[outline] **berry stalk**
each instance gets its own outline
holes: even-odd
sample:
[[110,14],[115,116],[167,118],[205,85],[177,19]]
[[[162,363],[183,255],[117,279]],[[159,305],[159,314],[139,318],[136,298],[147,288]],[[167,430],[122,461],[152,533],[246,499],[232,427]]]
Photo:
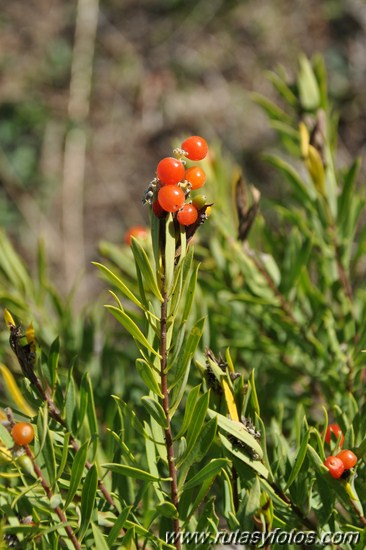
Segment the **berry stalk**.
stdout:
[[[171,426],[169,400],[169,394],[167,376],[167,361],[168,357],[167,342],[167,324],[168,296],[166,290],[164,289],[165,281],[163,281],[163,301],[161,305],[160,332],[160,341],[161,369],[160,373],[161,377],[161,390],[163,395],[162,404],[167,422],[167,426],[164,430],[169,472],[171,479],[171,499],[172,503],[178,511],[179,500],[178,499],[177,472],[175,463],[175,459]],[[177,550],[181,550],[179,517],[173,519],[173,528],[176,535],[176,546]]]

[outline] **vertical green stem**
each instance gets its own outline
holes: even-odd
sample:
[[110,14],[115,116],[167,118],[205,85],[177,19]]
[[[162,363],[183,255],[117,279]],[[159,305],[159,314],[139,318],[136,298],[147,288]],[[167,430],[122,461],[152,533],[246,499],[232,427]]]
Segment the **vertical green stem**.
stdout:
[[[169,394],[167,376],[167,359],[168,355],[167,346],[167,322],[168,300],[166,289],[163,289],[163,301],[161,307],[160,332],[160,344],[161,366],[161,388],[163,396],[162,403],[166,418],[167,424],[164,430],[169,472],[171,479],[171,501],[178,511],[178,503],[177,471],[176,469],[170,416],[169,403]],[[173,528],[176,536],[175,545],[177,550],[181,550],[180,531],[179,519],[178,517],[173,520]]]

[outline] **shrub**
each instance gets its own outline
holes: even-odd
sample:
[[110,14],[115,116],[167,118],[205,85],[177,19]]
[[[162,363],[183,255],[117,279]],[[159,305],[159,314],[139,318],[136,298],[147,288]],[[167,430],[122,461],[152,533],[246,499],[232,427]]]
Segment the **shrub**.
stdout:
[[[283,71],[269,75],[280,97],[281,107],[258,95],[253,99],[264,108],[283,148],[281,153],[265,154],[266,161],[275,169],[273,177],[286,188],[285,199],[265,203],[259,211],[260,191],[246,182],[239,169],[212,147],[202,163],[209,200],[200,195],[183,179],[164,186],[155,178],[144,196],[151,209],[151,239],[130,236],[123,247],[101,242],[101,261],[95,264],[111,288],[112,301],[106,308],[118,322],[113,324],[97,302],[80,319],[49,283],[41,248],[38,276],[31,277],[3,233],[0,240],[0,284],[11,345],[20,366],[17,383],[5,363],[1,368],[8,406],[0,427],[2,442],[0,503],[4,538],[21,547],[181,548],[185,533],[201,533],[200,549],[219,542],[258,543],[261,535],[278,547],[271,534],[276,529],[300,534],[310,530],[309,538],[301,541],[322,548],[317,538],[328,532],[353,532],[358,547],[363,549],[366,520],[358,494],[365,494],[365,421],[363,351],[365,344],[366,295],[362,287],[362,262],[366,233],[360,222],[364,198],[355,186],[360,160],[347,167],[337,167],[335,117],[327,97],[323,60],[301,58],[296,82],[289,84]],[[193,224],[179,225],[179,208],[156,207],[159,189],[180,189],[186,202],[192,200],[199,214]],[[358,460],[336,480],[323,463],[344,445]],[[36,432],[34,443],[15,445],[9,432],[18,421],[30,421]],[[338,438],[326,437],[329,420],[337,427]],[[3,335],[3,363],[13,361]],[[24,333],[13,319],[33,320]],[[179,148],[173,152],[181,163],[184,154]]]

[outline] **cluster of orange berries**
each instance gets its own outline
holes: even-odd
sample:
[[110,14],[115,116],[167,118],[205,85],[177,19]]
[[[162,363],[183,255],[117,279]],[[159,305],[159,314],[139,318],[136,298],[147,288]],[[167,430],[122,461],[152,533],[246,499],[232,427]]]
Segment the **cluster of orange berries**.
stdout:
[[[346,472],[355,466],[358,460],[354,452],[348,449],[344,449],[334,456],[332,455],[327,457],[324,464],[328,469],[331,476],[338,479]],[[341,429],[338,424],[330,424],[327,429],[325,439],[328,444],[330,444],[333,433],[338,442],[339,439],[339,445],[342,449],[344,437]]]
[[174,150],[175,157],[165,157],[158,163],[156,171],[156,177],[151,183],[145,195],[145,202],[152,204],[152,209],[155,215],[160,218],[165,216],[167,212],[176,213],[176,219],[182,225],[187,226],[195,223],[198,217],[198,204],[196,205],[194,200],[190,202],[185,202],[191,190],[195,190],[200,188],[204,185],[206,177],[204,170],[200,167],[196,165],[186,169],[183,157],[193,161],[198,161],[202,160],[207,156],[208,148],[206,141],[201,136],[191,136],[182,143],[180,148]]

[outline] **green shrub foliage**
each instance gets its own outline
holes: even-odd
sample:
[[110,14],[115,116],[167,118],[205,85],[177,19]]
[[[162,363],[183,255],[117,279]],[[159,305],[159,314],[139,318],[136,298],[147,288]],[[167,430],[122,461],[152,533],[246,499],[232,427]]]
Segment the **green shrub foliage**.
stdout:
[[[212,213],[192,238],[188,228],[178,225],[171,214],[160,219],[151,214],[151,236],[120,247],[103,241],[95,271],[106,280],[110,293],[90,307],[81,315],[74,311],[71,300],[61,298],[47,276],[46,262],[40,245],[37,275],[31,276],[4,233],[0,233],[0,293],[6,321],[1,332],[2,421],[0,427],[0,502],[2,547],[35,548],[184,548],[180,533],[205,533],[199,548],[208,548],[233,532],[312,531],[319,537],[325,532],[352,531],[358,536],[358,544],[344,543],[341,548],[365,548],[365,519],[364,515],[366,430],[363,350],[366,346],[366,294],[363,285],[366,230],[362,223],[364,195],[355,185],[361,160],[342,167],[337,160],[337,117],[328,101],[326,75],[322,59],[301,57],[296,81],[290,83],[283,68],[268,75],[279,96],[276,104],[257,94],[252,99],[263,108],[278,139],[273,152],[263,155],[281,192],[278,199],[266,200],[266,191],[249,184],[239,168],[212,145],[203,166],[207,176],[207,205],[213,203]],[[344,434],[343,448],[353,450],[359,461],[339,479],[334,479],[324,465],[325,458],[340,451],[341,437],[325,441],[328,423],[337,423]],[[37,435],[29,446],[15,446],[10,434],[14,421],[31,421]]]

